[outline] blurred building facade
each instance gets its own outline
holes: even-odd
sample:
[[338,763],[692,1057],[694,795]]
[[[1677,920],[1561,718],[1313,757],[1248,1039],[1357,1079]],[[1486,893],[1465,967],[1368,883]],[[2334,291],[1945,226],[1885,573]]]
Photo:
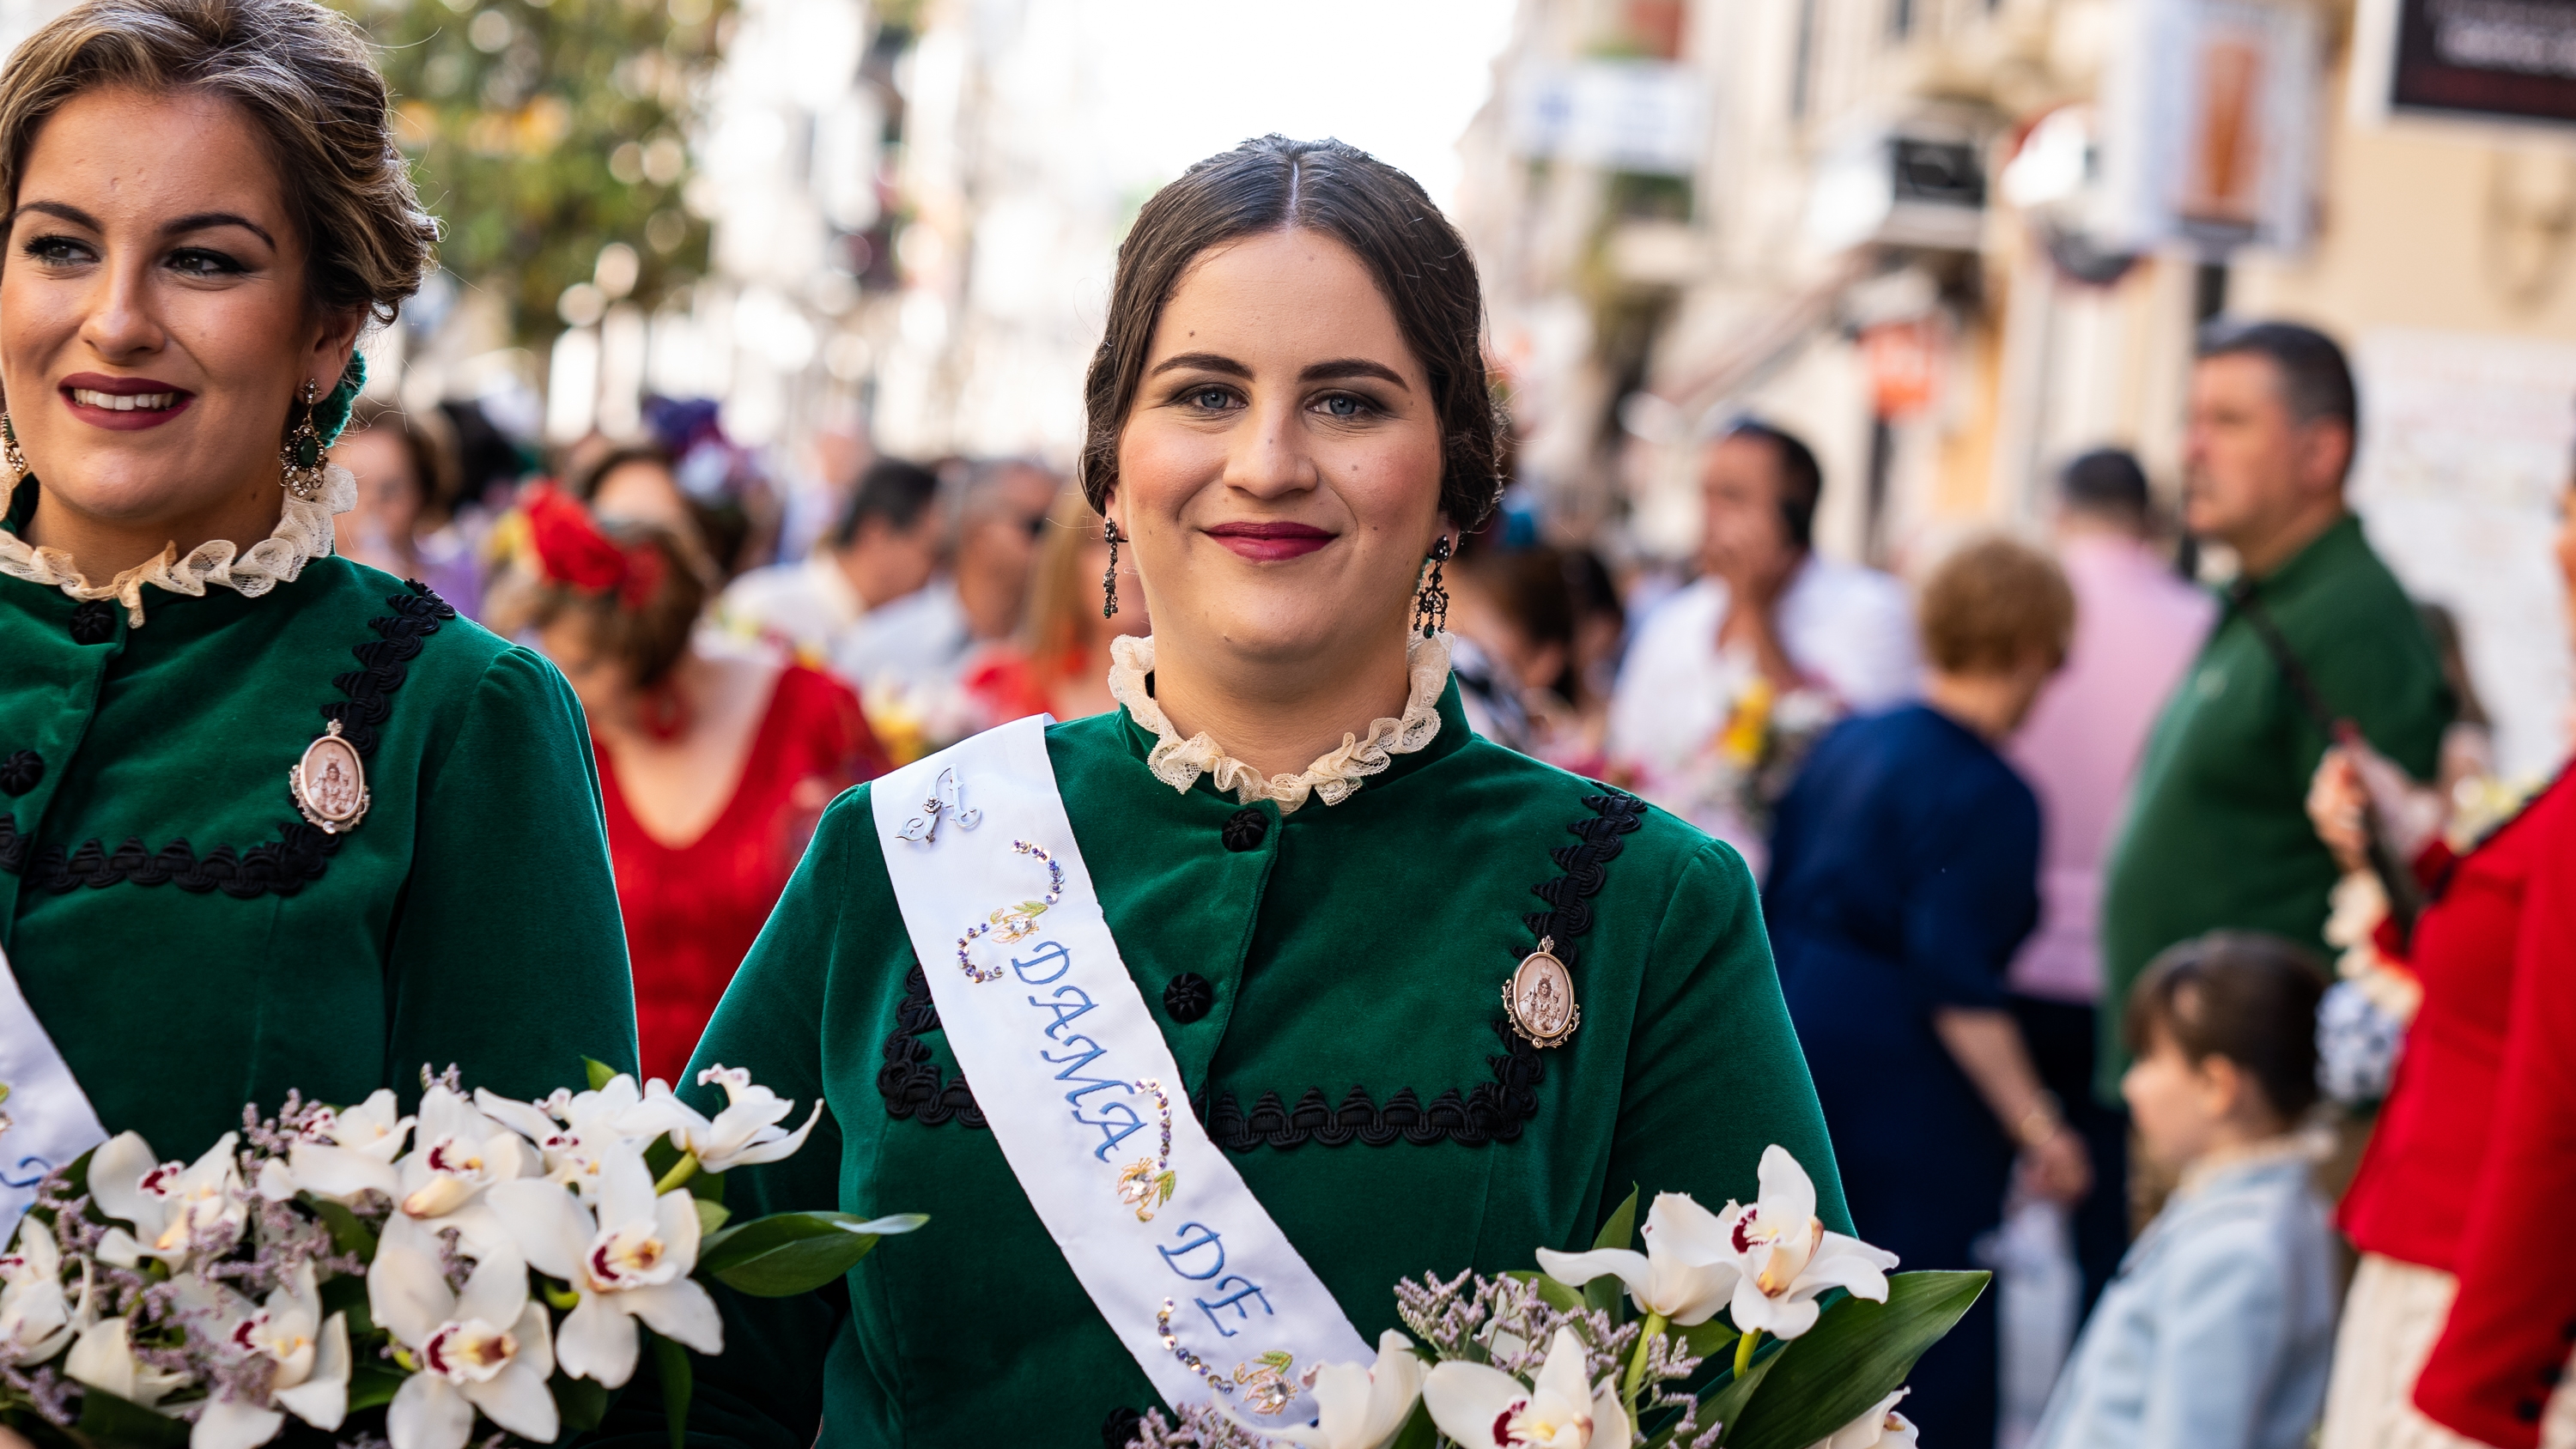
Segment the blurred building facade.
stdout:
[[2179,486],[2179,442],[2193,328],[2211,313],[2285,315],[2323,327],[2352,349],[2367,414],[2354,496],[2409,586],[2462,614],[2479,682],[2499,709],[2506,767],[2536,773],[2563,753],[2563,618],[2541,545],[2576,442],[2576,129],[2562,122],[2385,114],[2384,15],[2298,0],[1523,0],[1493,98],[1467,136],[1460,217],[1488,270],[1496,351],[1512,380],[1523,496],[1567,532],[1601,531],[1647,557],[1686,558],[1696,536],[1695,442],[1733,413],[1757,411],[1808,436],[1828,467],[1822,546],[1904,567],[1972,528],[2040,526],[2051,469],[2077,450],[2109,442],[2134,447],[2167,493]]

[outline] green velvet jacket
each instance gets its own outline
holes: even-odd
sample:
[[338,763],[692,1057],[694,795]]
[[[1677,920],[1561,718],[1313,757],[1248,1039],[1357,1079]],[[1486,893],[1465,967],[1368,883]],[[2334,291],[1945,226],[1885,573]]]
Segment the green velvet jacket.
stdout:
[[[1177,792],[1146,769],[1152,738],[1122,711],[1051,727],[1046,741],[1074,832],[1124,957],[1217,1141],[1369,1342],[1397,1323],[1391,1287],[1404,1276],[1532,1268],[1537,1247],[1583,1248],[1631,1187],[1751,1201],[1763,1147],[1784,1144],[1816,1177],[1827,1222],[1848,1231],[1827,1133],[1778,989],[1752,882],[1736,853],[1674,818],[1473,736],[1451,685],[1436,738],[1336,805],[1240,807],[1205,781]],[[1154,1390],[1094,1308],[1027,1201],[949,1056],[890,886],[865,786],[834,804],[787,893],[717,1011],[691,1072],[719,1062],[827,1113],[800,1154],[726,1177],[735,1215],[791,1209],[931,1213],[922,1232],[886,1241],[835,1290],[786,1301],[724,1296],[729,1352],[700,1364],[690,1430],[703,1443],[800,1449],[983,1444],[1095,1446],[1111,1414],[1156,1406]],[[1498,1032],[1501,984],[1538,939],[1528,917],[1555,908],[1583,1014],[1564,1047],[1511,1052]],[[642,1383],[625,1392],[605,1433],[643,1449],[664,1444],[656,1391]]]
[[[580,1056],[634,1062],[632,999],[596,781],[581,708],[555,670],[382,572],[327,556],[257,599],[218,586],[195,598],[145,588],[139,628],[113,602],[78,603],[53,587],[0,576],[0,941],[26,998],[112,1132],[137,1129],[163,1157],[193,1157],[240,1123],[246,1102],[272,1111],[288,1089],[341,1105],[388,1085],[416,1097],[423,1065],[460,1066],[468,1083],[526,1096],[581,1081]],[[361,749],[372,804],[354,830],[333,839],[301,817],[287,774],[332,718]]]

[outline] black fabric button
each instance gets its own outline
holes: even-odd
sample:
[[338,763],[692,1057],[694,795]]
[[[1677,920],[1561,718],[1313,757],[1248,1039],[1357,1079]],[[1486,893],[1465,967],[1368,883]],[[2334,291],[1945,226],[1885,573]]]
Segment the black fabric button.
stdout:
[[1171,980],[1162,995],[1167,1014],[1175,1021],[1186,1024],[1202,1019],[1212,1007],[1214,995],[1211,983],[1200,974],[1185,971]]
[[70,636],[76,644],[89,645],[107,642],[115,634],[115,606],[108,600],[89,600],[73,609],[69,624]]
[[21,749],[8,756],[5,761],[0,761],[0,791],[12,795],[21,795],[35,788],[43,778],[45,767],[41,757],[32,751]]
[[1104,1449],[1126,1449],[1137,1436],[1143,1417],[1135,1408],[1120,1406],[1110,1411],[1102,1426],[1101,1436]]
[[1233,813],[1224,823],[1221,834],[1224,845],[1229,851],[1244,852],[1259,848],[1264,842],[1269,826],[1267,816],[1258,808],[1246,807]]

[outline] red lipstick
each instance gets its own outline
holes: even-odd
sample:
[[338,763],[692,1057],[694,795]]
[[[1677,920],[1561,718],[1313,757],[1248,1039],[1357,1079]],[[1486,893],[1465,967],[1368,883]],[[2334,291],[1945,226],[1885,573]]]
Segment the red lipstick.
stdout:
[[64,378],[56,388],[73,417],[111,431],[140,431],[174,419],[191,405],[195,394],[156,379],[83,373]]
[[1334,540],[1336,535],[1320,528],[1300,523],[1280,522],[1247,522],[1219,524],[1206,530],[1209,535],[1243,558],[1258,562],[1273,562],[1291,560],[1319,550]]

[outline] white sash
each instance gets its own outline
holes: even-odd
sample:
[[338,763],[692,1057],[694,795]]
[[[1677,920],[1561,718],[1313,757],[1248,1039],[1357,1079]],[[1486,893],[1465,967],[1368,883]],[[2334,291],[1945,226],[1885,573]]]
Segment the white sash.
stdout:
[[36,1186],[52,1168],[68,1164],[108,1136],[72,1071],[26,1003],[4,955],[0,953],[0,1081],[8,1090],[0,1102],[0,1246],[10,1242],[17,1224],[34,1199]]
[[871,791],[892,886],[950,1046],[1012,1171],[1091,1299],[1168,1404],[1220,1401],[1258,1422],[1304,1424],[1315,1412],[1302,1380],[1318,1364],[1371,1361],[1374,1353],[1197,1121],[1169,1047],[1123,963],[1076,845],[1036,717],[998,727],[877,780]]

